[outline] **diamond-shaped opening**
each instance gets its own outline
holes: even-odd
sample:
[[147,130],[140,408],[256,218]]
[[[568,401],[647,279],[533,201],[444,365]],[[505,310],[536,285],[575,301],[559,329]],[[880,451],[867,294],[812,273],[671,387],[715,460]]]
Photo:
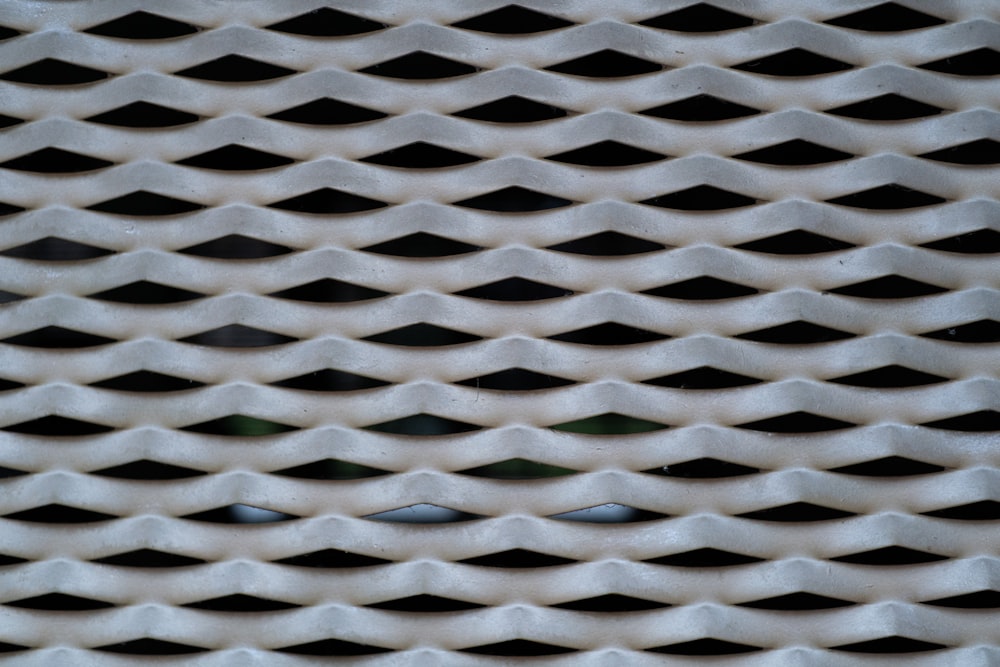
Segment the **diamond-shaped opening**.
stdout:
[[759,203],[760,200],[738,193],[703,184],[685,189],[653,197],[639,202],[639,203],[663,208],[692,211],[714,211],[745,207]]
[[463,200],[453,202],[454,205],[481,210],[501,212],[532,212],[564,207],[575,203],[570,200],[516,186],[512,186]]
[[24,119],[17,118],[10,116],[0,114],[0,129],[4,129],[8,127],[14,126],[25,122]]
[[613,593],[588,598],[575,600],[549,605],[550,607],[574,611],[602,613],[612,613],[646,611],[654,609],[660,609],[672,606],[670,604]]
[[183,607],[208,611],[248,613],[257,612],[272,612],[301,607],[302,605],[271,599],[262,598],[244,594],[233,594],[179,605]]
[[300,15],[265,26],[265,29],[292,34],[321,37],[336,37],[370,33],[387,28],[387,24],[375,21],[356,15],[326,7],[321,7]]
[[480,389],[504,391],[525,391],[540,390],[561,387],[575,384],[574,381],[521,368],[510,368],[503,370],[455,382],[455,384]]
[[398,435],[415,436],[440,436],[471,432],[481,430],[481,426],[450,419],[427,413],[420,413],[375,424],[364,427],[365,430]]
[[463,564],[475,566],[509,569],[522,569],[552,567],[578,562],[572,559],[523,549],[511,549],[505,551],[487,554],[458,561]]
[[509,96],[453,113],[454,116],[487,122],[508,123],[524,123],[545,121],[567,116],[569,112],[562,108],[518,96]]
[[211,649],[196,646],[145,637],[91,648],[93,650],[128,655],[182,655],[207,652]]
[[21,34],[20,32],[11,28],[4,26],[0,26],[0,41],[12,38],[17,36]]
[[894,455],[829,469],[833,473],[873,477],[898,477],[931,474],[944,471],[945,467]]
[[802,230],[794,230],[747,242],[734,246],[738,249],[768,254],[789,255],[804,255],[834,252],[854,247],[855,245],[847,242]]
[[654,564],[678,567],[701,568],[728,567],[763,562],[764,559],[708,547],[644,560],[643,562]]
[[606,140],[545,157],[548,160],[582,166],[601,167],[618,167],[645,164],[662,160],[668,157],[662,154],[611,140]]
[[683,300],[717,300],[742,297],[757,294],[757,289],[708,276],[697,277],[643,291],[640,293],[659,297]]
[[573,295],[573,291],[559,287],[541,283],[518,277],[512,277],[457,292],[456,295],[477,299],[508,302],[520,302],[546,300]]
[[985,138],[918,155],[918,157],[946,163],[972,165],[991,165],[1000,163],[1000,143],[992,139]]
[[758,609],[781,611],[807,611],[840,608],[857,604],[851,601],[801,591],[737,604],[736,606]]
[[16,335],[0,341],[7,344],[28,347],[48,349],[64,349],[93,347],[116,342],[114,339],[55,326],[48,326],[42,328]]
[[773,433],[809,433],[824,432],[854,427],[856,424],[803,411],[794,412],[736,425],[736,428]]
[[9,160],[0,164],[1,167],[13,170],[42,173],[74,173],[91,171],[101,169],[115,164],[110,161],[53,147],[47,147]]
[[830,558],[831,561],[851,564],[877,566],[902,566],[920,564],[948,560],[947,556],[926,552],[900,546],[892,545],[871,550]]
[[736,338],[750,341],[774,344],[818,344],[853,338],[857,335],[804,321],[799,320],[772,327],[757,330],[737,335]]
[[666,30],[681,32],[696,33],[719,32],[752,26],[758,23],[755,19],[723,9],[707,3],[697,3],[646,20],[640,21],[640,25]]
[[392,383],[335,369],[326,368],[272,383],[271,386],[318,392],[331,392],[354,391],[386,386]]
[[543,69],[553,72],[570,75],[591,78],[621,78],[661,71],[664,67],[657,63],[611,49],[605,49],[600,51],[549,66]]
[[0,290],[0,304],[11,303],[22,300],[28,297],[24,295],[17,294],[10,292]]
[[165,216],[182,214],[205,208],[207,208],[203,205],[143,190],[139,190],[122,196],[97,203],[87,207],[89,210],[120,215],[137,216]]
[[293,252],[293,248],[237,234],[232,234],[177,250],[179,253],[196,256],[220,259],[259,259],[283,255]]
[[141,370],[92,383],[88,386],[116,391],[137,392],[170,392],[187,390],[205,386],[205,383],[192,380],[145,370]]
[[593,256],[605,256],[609,257],[634,255],[665,250],[665,245],[613,231],[607,231],[549,246],[546,249],[561,252]]
[[23,212],[25,209],[21,207],[3,202],[0,202],[0,216],[4,216],[11,215],[15,213]]
[[944,203],[946,199],[901,185],[892,183],[826,200],[827,203],[850,207],[877,210],[898,210],[929,206]]
[[855,156],[852,154],[811,142],[799,139],[795,139],[755,150],[734,155],[734,158],[757,163],[782,166],[796,166],[825,164],[845,160]]
[[938,60],[916,66],[922,69],[960,76],[978,77],[993,76],[1000,74],[1000,52],[991,48],[984,47],[957,54]]
[[946,645],[895,635],[875,639],[829,647],[829,650],[868,654],[902,654],[933,651],[949,648]]
[[31,420],[5,426],[0,429],[7,432],[52,437],[69,437],[93,435],[113,431],[113,427],[52,414]]
[[137,461],[93,471],[89,474],[121,479],[142,480],[168,480],[183,479],[201,476],[208,474],[203,471],[146,459],[142,459]]
[[438,524],[466,522],[483,518],[484,516],[427,503],[419,503],[408,506],[385,511],[363,517],[369,520],[392,523],[419,524]]
[[993,410],[981,410],[974,412],[955,416],[943,419],[922,423],[921,426],[943,430],[967,432],[991,432],[1000,431],[1000,412]]
[[467,601],[427,594],[420,594],[369,604],[363,606],[370,608],[390,611],[416,613],[436,613],[462,611],[482,608],[487,605]]
[[992,590],[981,590],[979,591],[927,601],[921,601],[921,604],[942,607],[964,609],[993,609],[1000,608],[1000,591]]
[[276,298],[315,303],[342,303],[368,300],[389,295],[390,293],[330,278],[325,278],[309,283],[272,293],[268,295]]
[[249,437],[264,436],[298,430],[298,427],[293,426],[245,415],[234,414],[215,419],[186,426],[179,429],[187,432],[220,436]]
[[35,610],[56,611],[88,611],[116,607],[113,603],[61,593],[50,593],[28,598],[4,602],[4,606]]
[[641,471],[648,474],[688,479],[719,479],[749,475],[761,472],[759,468],[752,467],[708,457],[703,457],[682,462],[649,469]]
[[[30,474],[28,472],[11,468],[0,466],[0,479],[5,479],[24,476]],[[5,562],[6,556],[0,555],[0,566],[11,563]]]
[[937,240],[929,243],[920,244],[920,247],[946,252],[965,254],[991,254],[1000,253],[1000,232],[990,228],[985,228]]
[[109,37],[133,40],[152,40],[173,38],[198,32],[200,28],[194,25],[140,10],[94,26],[81,31],[86,33]]
[[468,164],[480,161],[480,157],[425,142],[418,141],[363,158],[358,161],[379,165],[409,169],[421,169],[444,168]]
[[995,521],[1000,519],[1000,502],[992,500],[985,500],[921,513],[925,516],[952,520],[969,521]]
[[337,549],[326,549],[272,561],[278,564],[312,568],[329,569],[367,567],[391,563],[392,561],[367,555],[354,553]]
[[578,471],[558,466],[536,462],[520,458],[516,458],[458,471],[458,474],[490,479],[521,480],[545,479],[576,474]]
[[417,323],[396,329],[376,334],[364,338],[361,340],[384,344],[411,347],[433,347],[455,345],[481,340],[483,337],[465,332],[453,330],[426,323]]
[[510,5],[453,23],[452,27],[481,32],[497,34],[529,34],[549,31],[573,25],[573,22],[517,5]]
[[652,432],[667,429],[669,425],[626,415],[609,412],[549,426],[552,430],[570,433],[598,435],[620,435]]
[[293,163],[294,159],[235,144],[229,144],[224,146],[177,161],[178,165],[207,169],[227,171],[241,171],[264,170],[286,165]]
[[703,638],[699,639],[644,649],[650,652],[674,655],[695,656],[709,656],[742,654],[756,652],[764,649],[761,647],[733,642],[715,638]]
[[761,509],[736,515],[740,518],[759,521],[774,522],[816,522],[840,519],[857,515],[856,513],[806,502],[795,502],[789,504]]
[[371,645],[357,643],[344,640],[330,638],[296,645],[272,649],[278,652],[298,655],[321,656],[352,656],[367,655],[391,652],[392,649]]
[[847,296],[871,299],[895,299],[910,298],[946,292],[948,289],[897,275],[887,275],[882,277],[827,290],[830,293]]
[[802,77],[822,75],[852,69],[854,65],[803,49],[798,47],[730,66],[735,69],[757,74],[786,77]]
[[948,327],[935,331],[919,334],[922,337],[960,343],[989,343],[1000,342],[1000,322],[989,319],[984,319]]
[[46,58],[18,68],[4,72],[0,76],[0,80],[43,86],[63,86],[90,83],[111,77],[111,73],[53,58]]
[[19,388],[26,386],[25,384],[3,378],[0,378],[0,391],[7,391]]
[[178,340],[184,343],[213,347],[244,348],[265,347],[285,344],[297,341],[297,338],[237,324],[231,324],[211,330],[192,335]]
[[330,188],[322,188],[287,199],[267,204],[271,208],[303,213],[324,214],[352,213],[372,210],[386,207],[387,203],[351,193]]
[[200,293],[149,281],[141,280],[100,292],[88,295],[88,298],[118,303],[139,304],[147,305],[154,304],[169,304],[185,302],[201,298],[207,295]]
[[46,505],[3,515],[5,519],[15,520],[36,523],[59,524],[80,524],[106,521],[119,518],[113,515],[59,504]]
[[893,93],[889,93],[827,110],[824,113],[863,120],[886,121],[907,120],[940,114],[945,109],[905,97]]
[[349,480],[364,479],[391,474],[387,471],[352,462],[328,458],[296,466],[274,471],[270,474],[301,479],[328,480]]
[[457,77],[479,72],[481,68],[434,54],[422,51],[415,51],[396,58],[381,62],[359,70],[361,73],[390,78],[410,80],[431,80]]
[[241,504],[233,504],[183,516],[179,518],[201,522],[227,524],[272,523],[283,522],[297,519],[301,517],[278,511]]
[[45,261],[81,261],[114,254],[114,251],[65,239],[50,236],[0,252],[0,255],[15,258]]
[[887,2],[824,21],[827,24],[845,28],[870,32],[897,32],[925,28],[946,23],[943,19],[900,5],[894,2]]
[[188,124],[198,121],[200,117],[194,114],[143,101],[138,101],[86,118],[86,121],[107,125],[124,127],[149,128],[171,127]]
[[899,388],[930,385],[948,381],[948,378],[897,365],[888,365],[879,368],[829,379],[829,382],[851,386],[873,388]]
[[93,560],[92,562],[102,564],[120,567],[157,568],[187,567],[206,563],[206,560],[150,549],[140,549],[132,551],[120,553]]
[[493,656],[514,657],[546,656],[576,652],[578,649],[522,639],[512,639],[506,641],[460,649],[459,652]]
[[714,122],[746,117],[760,114],[761,110],[726,100],[707,94],[699,94],[694,96],[641,111],[639,114],[672,120],[688,122]]
[[295,74],[295,70],[235,54],[231,54],[175,72],[177,76],[209,81],[226,82],[251,82],[271,80]]
[[325,97],[307,103],[268,115],[267,118],[288,122],[310,125],[346,125],[367,122],[387,117],[387,113]]
[[478,246],[424,232],[418,232],[362,248],[363,251],[392,256],[417,258],[454,256],[477,251],[483,249]]
[[700,366],[686,371],[644,380],[643,384],[672,388],[698,390],[713,390],[746,386],[760,384],[763,380],[708,366]]
[[670,339],[672,336],[614,322],[603,323],[547,337],[550,340],[582,345],[605,346],[633,345]]

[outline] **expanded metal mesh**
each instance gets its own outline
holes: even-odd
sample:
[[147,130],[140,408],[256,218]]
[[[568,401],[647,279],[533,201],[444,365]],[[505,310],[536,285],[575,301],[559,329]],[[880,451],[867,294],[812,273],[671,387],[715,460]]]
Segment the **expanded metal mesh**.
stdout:
[[693,665],[999,664],[1000,382],[998,23],[997,2],[754,0],[504,1],[16,0],[0,3],[0,599],[0,664],[367,665]]

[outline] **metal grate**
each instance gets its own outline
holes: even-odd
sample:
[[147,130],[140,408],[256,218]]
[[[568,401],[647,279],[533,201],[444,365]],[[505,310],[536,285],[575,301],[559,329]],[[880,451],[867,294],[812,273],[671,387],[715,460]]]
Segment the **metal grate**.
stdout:
[[988,1],[637,0],[461,1],[16,0],[0,4],[0,490],[0,664],[367,665],[692,665],[990,665],[999,663],[997,523],[1000,517],[998,98],[1000,6]]

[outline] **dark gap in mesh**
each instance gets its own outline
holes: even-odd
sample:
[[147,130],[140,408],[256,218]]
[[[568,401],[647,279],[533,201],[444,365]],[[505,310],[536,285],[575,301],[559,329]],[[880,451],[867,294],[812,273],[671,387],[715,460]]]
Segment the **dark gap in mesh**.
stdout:
[[75,173],[91,171],[105,168],[114,164],[110,161],[53,147],[47,147],[28,154],[22,155],[2,163],[0,167],[21,171],[41,173]]
[[1000,591],[992,590],[982,590],[980,591],[926,601],[921,601],[921,604],[942,607],[964,609],[993,609],[1000,608]]
[[620,525],[653,521],[669,518],[669,515],[626,505],[615,503],[605,503],[605,504],[573,510],[552,515],[546,517],[553,520],[589,524],[599,524],[603,525],[614,524]]
[[581,166],[602,167],[618,167],[645,164],[662,160],[668,157],[662,154],[611,140],[606,140],[545,157],[544,159]]
[[799,255],[818,254],[837,251],[854,247],[856,245],[803,230],[793,230],[768,237],[747,242],[734,246],[734,248],[754,252],[782,255]]
[[573,559],[522,549],[512,549],[508,550],[460,560],[459,563],[476,566],[509,569],[520,569],[554,567],[579,562]]
[[764,599],[736,604],[736,606],[758,609],[782,611],[799,611],[822,610],[846,607],[857,604],[851,601],[801,591]]
[[920,244],[920,247],[946,252],[965,254],[991,254],[1000,253],[1000,232],[990,228],[986,228],[941,239],[928,243]]
[[946,199],[897,184],[888,184],[826,200],[827,203],[850,207],[877,210],[898,210],[929,206],[944,203]]
[[297,338],[236,324],[232,324],[178,339],[179,342],[212,347],[244,348],[265,347],[285,344],[297,341]]
[[212,611],[223,612],[250,613],[255,612],[269,612],[278,611],[301,607],[302,605],[276,600],[243,594],[234,594],[180,605],[180,607]]
[[364,605],[368,608],[400,612],[423,613],[433,613],[463,611],[482,608],[486,605],[461,600],[426,594],[417,595]]
[[523,123],[544,121],[568,116],[567,110],[551,105],[539,102],[519,96],[509,96],[451,114],[458,117],[489,122],[508,123]]
[[254,437],[300,430],[298,427],[249,416],[234,414],[182,427],[178,430],[194,433],[221,436]]
[[142,101],[138,101],[110,110],[84,119],[96,123],[114,126],[142,128],[150,128],[171,127],[193,123],[201,119],[198,115]]
[[32,647],[5,642],[0,642],[0,654],[9,653],[20,651],[28,650]]
[[671,477],[691,479],[714,479],[744,476],[762,472],[759,468],[752,467],[708,457],[704,457],[683,462],[644,470],[644,473]]
[[728,191],[705,184],[653,197],[639,202],[648,205],[678,210],[701,211],[714,211],[745,207],[759,203],[760,200],[738,193]]
[[107,521],[119,518],[113,515],[59,504],[46,505],[4,515],[2,518],[35,523],[58,524],[81,524]]
[[607,594],[598,596],[549,605],[550,607],[574,611],[604,613],[633,612],[665,608],[673,606],[665,603],[618,594]]
[[800,320],[737,335],[734,338],[745,340],[774,344],[816,344],[854,338],[857,334],[842,331]]
[[479,157],[421,141],[418,141],[359,159],[360,162],[407,169],[423,169],[444,168],[468,164],[480,161]]
[[326,392],[354,391],[386,386],[392,383],[377,379],[333,369],[326,368],[272,383],[271,386],[311,391]]
[[795,502],[789,504],[738,514],[738,518],[760,521],[775,522],[815,522],[832,520],[855,516],[853,512],[818,505],[806,502]]
[[921,513],[921,515],[951,520],[970,521],[995,521],[1000,519],[1000,502],[992,500],[985,500]]
[[572,240],[549,246],[545,249],[561,252],[593,256],[623,256],[648,253],[663,250],[667,247],[662,244],[612,231],[605,231],[585,237]]
[[43,86],[65,86],[89,83],[105,79],[113,75],[108,72],[67,62],[62,60],[50,58],[46,58],[0,74],[0,80]]
[[479,72],[481,68],[423,51],[416,51],[359,70],[360,73],[383,77],[408,80],[428,80],[452,78]]
[[856,424],[804,411],[794,412],[736,425],[734,427],[750,430],[773,433],[811,433],[824,432],[854,427]]
[[25,209],[21,207],[3,202],[0,202],[0,216],[6,216],[25,211]]
[[104,601],[60,593],[51,593],[2,603],[6,606],[26,609],[50,611],[88,611],[116,607],[114,604]]
[[885,121],[907,120],[940,114],[944,109],[939,107],[898,95],[894,93],[889,93],[827,110],[824,112],[834,115],[864,120]]
[[878,368],[835,378],[826,381],[851,386],[873,388],[898,388],[930,385],[948,381],[948,378],[897,365],[889,365]]
[[408,524],[446,524],[467,522],[484,518],[483,516],[428,503],[419,503],[417,504],[384,511],[362,517],[364,519],[378,522]]
[[851,64],[796,47],[784,51],[731,66],[731,68],[756,74],[786,77],[801,77],[814,76],[849,70],[853,68]]
[[114,377],[90,384],[89,386],[104,389],[132,392],[170,392],[187,390],[202,387],[206,384],[197,381],[144,370]]
[[392,256],[420,258],[429,257],[444,257],[465,254],[481,250],[482,247],[443,237],[423,232],[418,232],[362,248],[363,251]]
[[112,427],[99,424],[56,415],[49,415],[39,418],[2,427],[0,430],[13,433],[57,437],[66,436],[71,437],[93,435],[113,431]]
[[26,298],[26,296],[17,294],[3,290],[0,290],[0,304],[11,303],[22,300]]
[[17,36],[21,34],[20,32],[11,28],[4,26],[0,26],[0,41],[12,38]]
[[[182,516],[178,518],[201,522],[225,524],[252,524],[275,523],[294,520],[301,517],[274,510],[249,506],[241,504],[232,504]],[[249,520],[245,515],[252,512],[253,517]]]
[[[0,479],[5,479],[23,476],[30,474],[28,472],[3,466],[0,466]],[[2,561],[3,556],[0,556],[0,564],[4,564]]]
[[635,433],[643,433],[663,430],[670,427],[665,424],[617,413],[608,412],[549,426],[552,430],[570,433],[601,435],[621,435]]
[[176,215],[207,208],[203,205],[142,190],[131,193],[86,207],[89,210],[120,215],[137,216],[165,216]]
[[505,641],[461,649],[457,649],[461,652],[481,655],[511,657],[544,656],[577,652],[578,649],[549,644],[522,639],[512,639]]
[[274,563],[301,567],[331,569],[367,567],[391,563],[392,561],[381,558],[334,549],[325,549],[318,551],[286,558],[273,561]]
[[28,559],[21,558],[4,554],[0,554],[0,567],[4,567],[29,562]]
[[760,114],[761,110],[726,100],[707,94],[699,94],[694,96],[641,111],[639,114],[672,120],[690,122],[714,122],[746,117]]
[[925,28],[946,23],[943,19],[900,5],[894,2],[887,2],[824,21],[827,24],[850,29],[872,32],[898,32]]
[[960,343],[987,343],[1000,342],[1000,322],[989,319],[985,319],[961,324],[930,332],[918,334],[922,337]]
[[897,275],[889,275],[837,288],[826,290],[830,293],[846,296],[871,299],[897,299],[919,297],[949,291],[945,288],[925,283]]
[[392,649],[331,638],[280,648],[272,649],[277,652],[300,655],[321,656],[352,656],[367,655],[391,652]]
[[1000,412],[992,410],[981,410],[978,411],[923,423],[919,426],[951,431],[972,432],[991,432],[1000,431]]
[[831,561],[845,563],[862,565],[879,566],[913,565],[948,560],[947,556],[925,552],[899,546],[888,546],[877,549],[830,558]]
[[366,122],[387,117],[387,113],[324,97],[295,107],[271,114],[266,117],[271,119],[309,125],[346,125]]
[[510,368],[503,370],[455,382],[459,385],[481,389],[505,391],[526,391],[547,389],[561,387],[576,384],[574,381],[521,368]]
[[109,37],[133,40],[150,40],[167,39],[199,32],[199,27],[173,19],[139,10],[117,18],[86,29],[81,32]]
[[251,82],[271,80],[295,74],[295,70],[234,54],[230,54],[225,56],[178,71],[173,74],[179,76],[202,80],[224,82]]
[[573,25],[573,22],[517,5],[509,5],[495,10],[453,23],[452,27],[495,34],[529,34],[549,31]]
[[645,559],[642,562],[660,565],[695,568],[718,567],[729,567],[761,562],[765,560],[757,557],[725,551],[713,548],[701,548],[693,550],[655,558]]
[[346,461],[328,458],[271,472],[270,474],[301,479],[328,480],[349,480],[364,479],[392,474],[388,471]]
[[788,141],[732,156],[737,159],[758,163],[782,166],[798,166],[824,164],[845,160],[855,156],[852,154],[800,139],[794,139]]
[[838,467],[830,469],[830,472],[853,475],[876,477],[896,477],[931,474],[944,471],[945,467],[894,455],[886,457]]
[[730,388],[754,385],[763,382],[763,380],[738,374],[708,366],[702,366],[685,371],[642,381],[645,384],[671,388],[701,390],[709,390]]
[[363,427],[365,430],[398,435],[415,436],[437,436],[471,432],[480,430],[484,427],[425,413],[420,413]]
[[0,114],[0,129],[2,129],[24,123],[25,121],[22,119],[2,114]]
[[1000,142],[985,138],[918,155],[917,157],[954,164],[977,165],[991,165],[1000,163]]
[[655,17],[640,21],[639,25],[666,30],[691,33],[719,32],[752,26],[758,23],[755,19],[723,9],[707,3],[697,3]]
[[44,261],[81,261],[114,254],[114,251],[69,240],[50,236],[0,252],[0,255],[16,258]]
[[232,234],[181,249],[176,252],[189,255],[222,259],[258,259],[283,255],[293,252],[292,248],[258,239],[236,234]]
[[518,277],[512,277],[460,291],[454,294],[475,299],[506,302],[521,302],[553,299],[572,295],[574,292],[565,288],[545,284]]
[[758,290],[754,288],[730,282],[709,276],[701,276],[643,291],[640,293],[659,297],[683,300],[716,300],[742,297],[757,294]]
[[829,650],[869,654],[902,654],[940,650],[948,648],[946,645],[895,635],[870,640],[829,647]]
[[564,207],[575,203],[570,200],[516,186],[512,186],[463,200],[453,202],[454,205],[481,210],[501,212],[532,212]]
[[368,33],[389,28],[387,24],[370,20],[364,17],[326,7],[321,7],[300,15],[265,26],[265,29],[292,34],[321,37],[331,37],[355,35]]
[[211,649],[146,637],[92,648],[92,650],[128,655],[182,655],[207,652]]
[[384,344],[411,347],[431,347],[455,345],[481,340],[483,337],[465,332],[453,330],[426,323],[417,323],[396,329],[376,334],[364,338],[361,340]]
[[984,47],[957,54],[938,60],[916,66],[922,69],[960,76],[978,77],[993,76],[1000,74],[1000,52],[993,49]]
[[178,165],[207,169],[226,171],[249,171],[269,169],[294,163],[294,159],[235,144],[230,144],[177,161]]
[[520,458],[516,458],[458,471],[458,474],[490,479],[521,480],[545,479],[575,474],[579,471],[548,464],[540,463]]
[[89,474],[121,479],[142,480],[165,480],[184,479],[206,475],[205,471],[144,459],[137,461],[93,471]]
[[323,214],[352,213],[372,210],[386,207],[387,203],[343,191],[326,187],[266,205],[271,208],[297,212]]
[[546,67],[545,70],[558,73],[589,78],[621,78],[661,71],[663,66],[656,63],[611,49],[606,49]]
[[390,293],[329,278],[325,278],[301,285],[269,294],[272,297],[290,300],[317,303],[342,303],[368,300],[389,295]]
[[180,303],[202,298],[205,294],[148,281],[142,280],[93,294],[86,297],[109,302],[148,305],[155,304],[167,304]]
[[760,647],[737,643],[714,638],[703,638],[694,640],[644,649],[650,652],[674,655],[697,656],[729,655],[749,653],[764,650]]
[[207,563],[204,560],[187,556],[149,549],[141,549],[117,554],[93,560],[92,562],[102,564],[120,567],[155,568],[164,568],[185,567]]
[[634,327],[614,322],[603,323],[547,337],[550,340],[575,344],[599,346],[632,345],[669,339],[671,336]]

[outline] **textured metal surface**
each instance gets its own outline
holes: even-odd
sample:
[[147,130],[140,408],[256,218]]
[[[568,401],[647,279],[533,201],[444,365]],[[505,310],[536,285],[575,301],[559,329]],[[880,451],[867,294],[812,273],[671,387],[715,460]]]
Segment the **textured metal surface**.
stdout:
[[[13,1],[0,4],[0,24],[16,32],[0,43],[0,219],[0,502],[0,664],[367,665],[691,665],[998,665],[1000,470],[1000,284],[998,5],[990,0],[905,1],[885,15],[854,15],[876,1],[714,1],[733,15],[663,17],[689,1],[524,1],[547,17],[490,15],[480,23],[453,25],[504,6],[497,1],[329,3],[374,25],[321,12],[292,27],[273,25],[326,5],[316,1]],[[292,71],[247,73],[229,61],[214,75],[185,70],[234,54]],[[366,68],[421,51],[476,68],[435,73],[433,62]],[[546,69],[610,48],[643,61]],[[152,23],[95,28],[143,8],[192,27]],[[468,111],[512,95],[539,103],[527,123],[517,107]],[[47,58],[99,70],[88,73],[22,69]],[[325,97],[374,111],[327,109],[282,113]],[[139,101],[194,115],[162,118],[147,107],[101,116]],[[422,322],[466,335],[413,332],[379,336]],[[197,560],[149,563],[135,550],[153,550]],[[658,109],[704,94],[733,104],[706,104]],[[399,149],[420,141],[466,155]],[[275,245],[209,243],[234,234]],[[807,53],[766,60],[796,47],[837,62],[814,62]],[[263,153],[210,154],[233,144]],[[124,198],[139,191],[186,202]],[[302,36],[301,28],[360,34]],[[110,340],[79,340],[53,326]],[[183,467],[127,466],[141,460]]]

